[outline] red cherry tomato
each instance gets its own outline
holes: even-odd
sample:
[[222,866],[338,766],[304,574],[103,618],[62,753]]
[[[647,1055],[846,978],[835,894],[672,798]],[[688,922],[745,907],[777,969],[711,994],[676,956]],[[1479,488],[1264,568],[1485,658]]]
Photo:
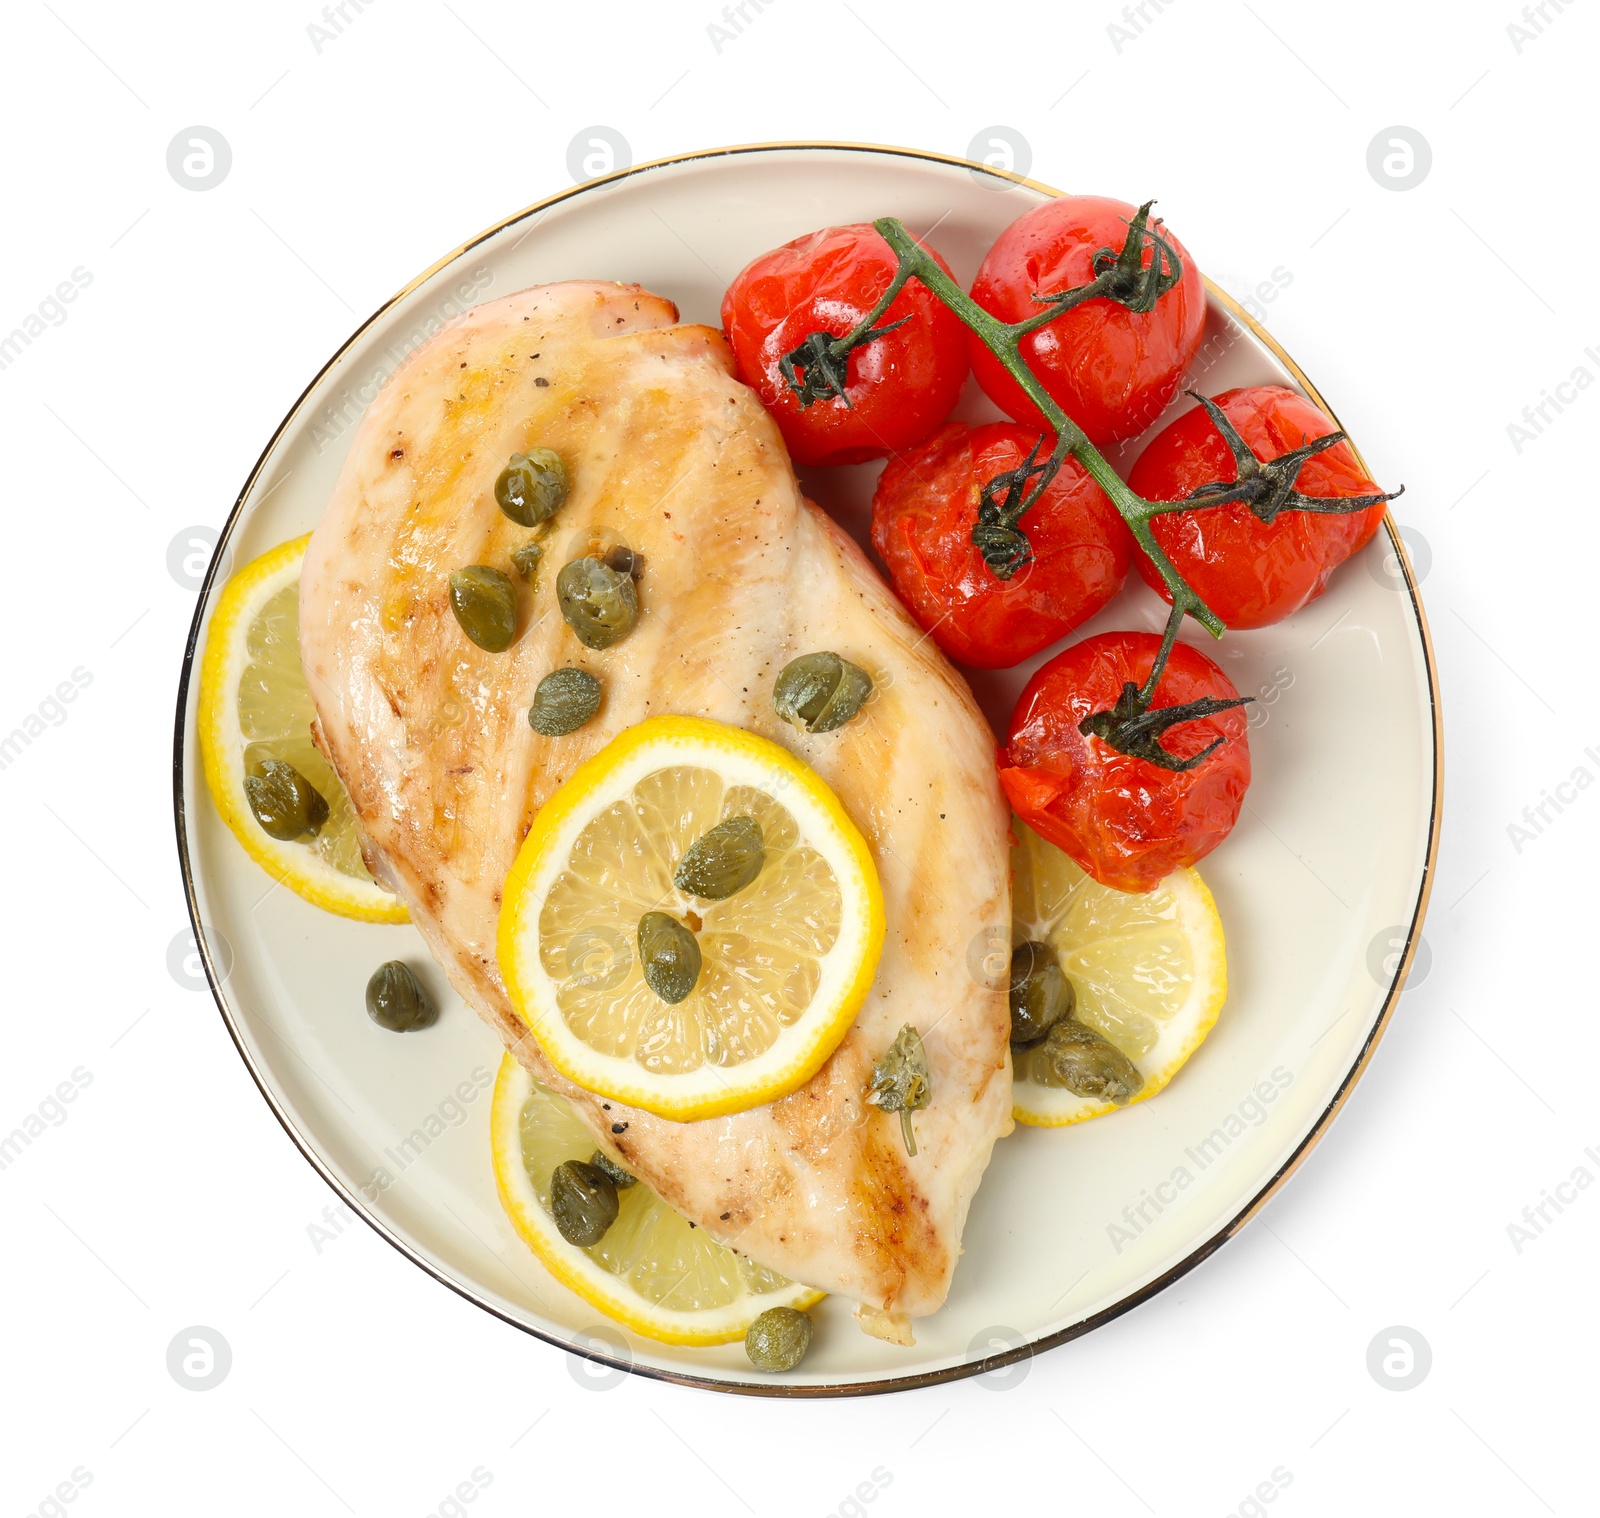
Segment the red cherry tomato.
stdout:
[[[1284,511],[1268,526],[1240,502],[1199,510],[1158,516],[1150,522],[1155,540],[1200,597],[1230,629],[1258,628],[1284,619],[1323,593],[1334,570],[1371,539],[1384,518],[1383,503],[1343,515]],[[1239,475],[1232,453],[1207,413],[1198,406],[1166,427],[1142,452],[1129,477],[1130,488],[1147,500],[1176,501],[1213,482],[1233,484]],[[1214,400],[1252,451],[1266,462],[1338,429],[1331,418],[1298,393],[1277,385],[1230,390]],[[1381,493],[1358,465],[1351,450],[1343,443],[1306,460],[1295,487],[1308,496],[1343,497]],[[1151,587],[1167,594],[1153,563],[1140,551],[1139,570]]]
[[[965,327],[924,285],[910,280],[876,325],[883,326],[910,317],[902,326],[853,350],[847,358],[845,398],[818,400],[803,409],[781,375],[779,360],[816,331],[844,336],[870,313],[896,273],[896,255],[871,224],[821,229],[757,258],[736,277],[723,298],[722,321],[741,379],[755,390],[776,420],[795,462],[810,464],[848,464],[885,456],[921,440],[946,418],[958,398],[968,370]],[[936,252],[932,254],[948,274],[949,268]]]
[[[1103,884],[1127,891],[1147,891],[1171,872],[1203,858],[1227,836],[1237,820],[1251,776],[1245,709],[1237,707],[1170,727],[1160,741],[1176,759],[1189,759],[1220,737],[1225,740],[1193,770],[1175,771],[1117,751],[1097,736],[1081,734],[1078,724],[1089,715],[1111,708],[1127,682],[1143,685],[1162,640],[1153,634],[1123,632],[1093,636],[1072,646],[1040,668],[1026,687],[1015,710],[1000,775],[1001,784],[1019,817]],[[1238,693],[1218,666],[1203,653],[1178,642],[1158,685],[1152,710],[1207,698],[1232,699]]]
[[893,458],[882,473],[872,503],[872,542],[889,569],[896,590],[919,623],[954,660],[978,668],[1008,668],[1047,647],[1106,605],[1123,584],[1131,556],[1132,537],[1115,506],[1074,459],[1069,459],[1022,519],[1034,558],[1009,580],[1000,580],[987,566],[971,538],[983,487],[1000,474],[1022,467],[1037,444],[1040,459],[1048,454],[1051,438],[1010,422],[974,427],[952,422],[918,446]]
[[[1162,228],[1183,263],[1182,279],[1157,299],[1153,311],[1139,314],[1108,298],[1092,298],[1022,340],[1023,357],[1056,403],[1100,446],[1135,436],[1153,423],[1175,394],[1182,377],[1198,351],[1207,310],[1203,278],[1180,243]],[[1094,258],[1101,249],[1122,250],[1136,206],[1103,197],[1069,196],[1052,200],[1023,215],[1000,235],[984,260],[971,291],[973,298],[995,317],[1012,324],[1040,312],[1032,296],[1060,293],[1095,279]],[[1011,417],[1034,426],[1048,426],[1042,414],[974,333],[969,342],[974,372],[985,392]],[[1142,262],[1148,269],[1156,251],[1147,243]]]

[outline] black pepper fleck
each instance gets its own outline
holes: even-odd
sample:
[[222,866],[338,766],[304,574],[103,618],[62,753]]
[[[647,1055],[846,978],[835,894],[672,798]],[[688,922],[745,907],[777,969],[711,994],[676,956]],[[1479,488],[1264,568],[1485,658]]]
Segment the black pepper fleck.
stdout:
[[611,1126],[611,1132],[615,1135],[619,1135],[623,1133],[627,1130],[628,1124],[624,1123],[613,1123]]

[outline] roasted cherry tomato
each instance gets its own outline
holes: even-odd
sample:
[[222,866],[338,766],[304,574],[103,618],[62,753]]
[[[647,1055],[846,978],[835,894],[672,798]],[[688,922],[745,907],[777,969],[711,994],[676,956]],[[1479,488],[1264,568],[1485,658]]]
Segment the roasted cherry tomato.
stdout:
[[1050,437],[1009,422],[972,427],[952,422],[918,446],[893,458],[882,473],[872,503],[872,542],[889,569],[896,590],[921,626],[956,661],[979,668],[1008,668],[1050,645],[1106,605],[1121,587],[1131,559],[1132,537],[1115,506],[1074,459],[1069,459],[1021,520],[1032,549],[1033,559],[1007,581],[997,578],[971,540],[982,490],[991,481],[1049,453]]
[[[1142,687],[1162,641],[1154,634],[1124,632],[1098,635],[1077,643],[1040,668],[1026,687],[1014,712],[999,779],[1016,813],[1036,832],[1059,847],[1102,884],[1128,891],[1148,891],[1169,873],[1203,858],[1225,838],[1236,823],[1251,776],[1245,708],[1237,707],[1172,726],[1161,737],[1162,748],[1181,762],[1223,739],[1194,769],[1174,770],[1118,751],[1099,737],[1080,732],[1081,721],[1113,707],[1128,682]],[[1203,653],[1178,642],[1157,687],[1152,711],[1209,698],[1234,700],[1238,693],[1218,666]]]
[[846,361],[845,398],[818,400],[803,408],[780,372],[780,360],[816,331],[845,336],[869,314],[896,274],[897,257],[869,223],[819,230],[755,259],[734,279],[722,302],[722,322],[742,380],[755,389],[776,420],[795,462],[810,464],[848,464],[885,456],[921,440],[943,421],[956,403],[968,370],[965,326],[924,286],[912,279],[876,325],[904,324],[852,350]]
[[[1335,568],[1368,543],[1384,519],[1384,503],[1341,515],[1282,510],[1269,526],[1240,501],[1198,511],[1159,515],[1150,522],[1155,540],[1195,591],[1229,628],[1252,629],[1284,619],[1323,593]],[[1177,501],[1212,483],[1234,484],[1239,474],[1231,449],[1206,411],[1198,405],[1165,428],[1142,452],[1129,477],[1130,488],[1147,500]],[[1214,401],[1252,452],[1264,463],[1338,430],[1332,419],[1297,392],[1277,385],[1227,391]],[[1295,488],[1310,497],[1344,497],[1381,494],[1342,442],[1305,460]],[[1141,551],[1138,556],[1140,572],[1152,587],[1167,594],[1155,567]]]
[[[1176,393],[1181,378],[1198,351],[1207,310],[1203,279],[1181,244],[1152,219],[1151,227],[1175,249],[1182,266],[1181,278],[1144,313],[1102,296],[1073,308],[1023,340],[1022,354],[1048,393],[1097,446],[1133,437],[1152,424]],[[1041,305],[1034,298],[1088,285],[1097,276],[1096,255],[1121,252],[1139,208],[1111,198],[1066,195],[1026,213],[1002,233],[985,258],[970,293],[977,302],[996,317],[1011,324],[1040,313]],[[969,342],[974,372],[984,390],[1009,416],[1037,427],[1048,422],[974,333]],[[1148,271],[1158,250],[1147,238],[1141,264]]]

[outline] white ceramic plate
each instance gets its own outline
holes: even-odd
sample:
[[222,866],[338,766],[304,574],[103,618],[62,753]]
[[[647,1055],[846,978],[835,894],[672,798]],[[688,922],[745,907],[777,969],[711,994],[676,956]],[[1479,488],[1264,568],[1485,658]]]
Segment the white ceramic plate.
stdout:
[[[489,1084],[501,1054],[495,1036],[433,976],[446,1010],[432,1031],[399,1038],[376,1029],[361,1010],[367,975],[386,958],[427,959],[413,928],[362,925],[322,913],[267,880],[221,824],[206,790],[194,742],[195,662],[216,596],[232,567],[317,523],[363,406],[406,351],[453,311],[542,282],[577,277],[638,281],[678,302],[685,320],[716,323],[724,285],[753,256],[818,226],[895,215],[932,239],[965,283],[1002,227],[1054,191],[934,154],[866,147],[773,145],[710,153],[636,169],[568,191],[514,217],[436,265],[370,319],[317,377],[270,441],[231,515],[198,610],[181,678],[175,776],[178,839],[196,930],[221,1013],[262,1092],[303,1153],[356,1211],[424,1269],[490,1311],[554,1344],[648,1374],[734,1391],[849,1395],[969,1375],[1078,1335],[1158,1291],[1232,1237],[1321,1135],[1371,1055],[1410,963],[1430,884],[1440,801],[1436,688],[1422,609],[1393,530],[1338,574],[1329,594],[1281,626],[1227,637],[1215,652],[1240,691],[1258,695],[1251,735],[1255,777],[1239,827],[1204,867],[1227,929],[1231,994],[1214,1034],[1160,1098],[1066,1131],[1019,1130],[1000,1144],[973,1206],[949,1304],[917,1325],[917,1347],[900,1350],[857,1332],[843,1300],[822,1304],[813,1352],[782,1384],[751,1371],[740,1346],[678,1350],[625,1334],[551,1279],[515,1236],[498,1203],[489,1165]],[[1271,380],[1310,387],[1297,367],[1215,289],[1196,385],[1208,391]],[[863,535],[876,465],[809,474],[812,496]],[[1087,630],[1161,626],[1157,601],[1132,575],[1130,588]],[[1000,730],[1029,667],[973,682]],[[993,415],[972,386],[959,414]]]

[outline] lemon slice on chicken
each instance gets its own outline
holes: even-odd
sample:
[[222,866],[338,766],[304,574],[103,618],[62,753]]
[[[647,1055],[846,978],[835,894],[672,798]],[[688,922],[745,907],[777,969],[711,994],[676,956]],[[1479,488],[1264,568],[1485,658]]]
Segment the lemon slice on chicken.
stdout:
[[[375,882],[362,861],[355,814],[341,781],[311,740],[311,726],[316,714],[301,665],[298,636],[299,578],[309,534],[279,545],[242,568],[225,586],[211,618],[201,672],[199,703],[199,738],[207,785],[224,821],[252,858],[273,876],[318,907],[353,918],[384,923],[406,922],[406,906]],[[266,760],[286,761],[325,798],[328,814],[313,836],[283,841],[268,834],[252,810],[245,788],[246,777]]]
[[491,1120],[494,1171],[501,1200],[518,1234],[556,1278],[602,1312],[640,1334],[666,1343],[703,1346],[739,1341],[762,1311],[782,1305],[804,1311],[824,1294],[781,1277],[691,1225],[642,1182],[618,1191],[619,1214],[598,1243],[584,1248],[567,1242],[558,1230],[551,1211],[550,1183],[555,1167],[568,1160],[588,1161],[597,1149],[594,1137],[563,1099],[538,1082],[508,1053],[504,1058],[494,1087]]
[[[1144,1080],[1133,1101],[1142,1101],[1162,1090],[1210,1032],[1226,997],[1226,958],[1222,927],[1211,893],[1193,868],[1178,869],[1148,893],[1128,893],[1098,884],[1064,853],[1013,818],[1013,943],[1049,942],[1075,992],[1075,1016],[1126,1054]],[[1064,1126],[1117,1110],[1111,1103],[1077,1095],[1060,1085],[1036,1049],[1014,1056],[1013,1116],[1030,1126]]]
[[[884,936],[884,908],[877,873],[865,841],[821,777],[782,747],[748,732],[704,719],[663,716],[630,727],[576,771],[539,812],[504,887],[497,955],[510,998],[554,1066],[585,1089],[682,1122],[760,1106],[794,1090],[812,1076],[841,1041],[872,982]],[[721,900],[693,894],[674,883],[685,857],[714,827],[746,818],[759,828],[761,867],[752,880]],[[685,994],[664,999],[646,978],[639,925],[647,913],[700,965]]]

